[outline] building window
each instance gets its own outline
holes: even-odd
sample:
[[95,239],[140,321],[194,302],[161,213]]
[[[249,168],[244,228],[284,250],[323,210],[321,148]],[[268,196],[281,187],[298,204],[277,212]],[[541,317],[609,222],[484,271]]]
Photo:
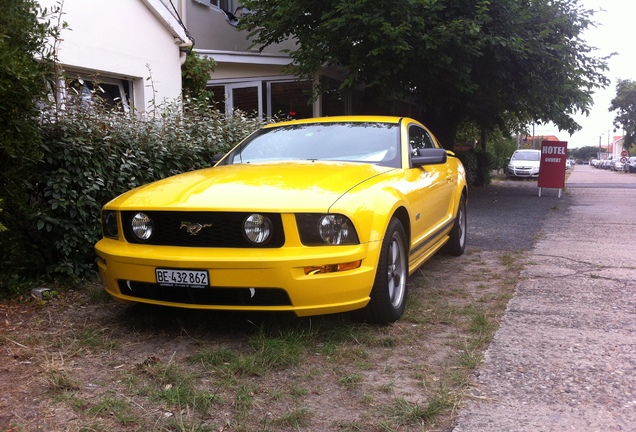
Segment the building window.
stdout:
[[90,77],[78,74],[68,73],[68,77],[60,87],[59,92],[64,100],[76,99],[84,106],[91,106],[99,102],[104,107],[112,109],[121,109],[127,112],[130,109],[131,93],[132,86],[130,81],[121,79],[101,77],[96,75]]
[[323,87],[321,95],[322,101],[322,116],[332,116],[345,115],[347,112],[346,98],[340,90],[340,82],[330,78],[324,77],[322,80],[322,85]]
[[220,112],[225,113],[226,111],[226,97],[227,99],[225,85],[217,85],[211,86],[206,88],[213,93],[212,100],[216,107]]
[[212,99],[215,105],[220,111],[230,115],[237,109],[251,115],[271,117],[275,115],[299,119],[313,117],[312,93],[313,89],[311,81],[277,81],[255,80],[257,81],[239,82],[222,84],[216,83],[206,88],[214,93]]
[[294,119],[310,118],[313,117],[312,95],[313,87],[311,81],[295,81],[291,82],[269,82],[269,90],[267,94],[268,106],[268,116],[278,115],[287,116]]
[[233,0],[211,0],[211,4],[216,6],[225,11],[232,12],[234,12],[235,8],[235,1]]
[[230,12],[234,12],[236,7],[236,0],[193,0],[197,3],[207,6],[215,6],[225,11]]

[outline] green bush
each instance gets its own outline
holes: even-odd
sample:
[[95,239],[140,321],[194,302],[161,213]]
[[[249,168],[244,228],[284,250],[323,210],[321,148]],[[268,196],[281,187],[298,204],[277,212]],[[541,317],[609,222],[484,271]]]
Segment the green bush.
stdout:
[[489,163],[490,169],[498,171],[506,168],[508,160],[512,154],[517,148],[517,143],[515,139],[510,137],[506,137],[499,133],[492,138],[488,143]]
[[216,62],[211,58],[198,56],[195,52],[190,52],[186,55],[186,59],[182,67],[182,93],[185,97],[202,98],[200,97],[212,96],[207,88],[207,83],[211,74],[214,70],[216,66]]
[[[6,247],[3,258],[5,270],[9,269],[14,277],[49,279],[61,279],[68,283],[93,275],[95,270],[94,244],[100,237],[100,209],[108,201],[131,188],[178,173],[211,166],[213,154],[226,152],[241,139],[263,125],[263,120],[236,113],[230,118],[204,103],[192,101],[184,103],[167,104],[141,119],[137,114],[102,109],[98,106],[85,107],[69,104],[63,112],[50,108],[43,117],[41,128],[42,140],[41,151],[43,155],[37,166],[37,177],[24,180],[31,199],[30,206],[21,214],[12,214],[13,219],[20,218],[19,230],[5,232],[6,236],[0,237],[0,247]],[[0,281],[0,291],[10,289]]]
[[477,163],[477,159],[473,150],[468,151],[464,151],[456,152],[457,157],[459,158],[463,165],[466,173],[466,180],[469,185],[475,185],[477,177],[478,166]]
[[472,150],[459,152],[456,153],[458,157],[462,162],[466,171],[467,183],[472,186],[485,186],[491,184],[490,165],[490,157],[489,153],[473,149]]
[[50,27],[47,20],[41,18],[60,10],[57,6],[51,10],[43,9],[36,0],[5,0],[2,4],[2,12],[0,16],[0,198],[3,210],[0,214],[0,231],[0,294],[6,285],[20,283],[17,272],[31,274],[36,270],[29,268],[29,264],[15,257],[29,257],[40,252],[28,245],[30,232],[25,227],[28,222],[26,215],[31,213],[32,199],[29,186],[30,179],[37,175],[36,164],[41,156],[40,149],[41,136],[38,121],[40,117],[40,101],[46,97],[49,83],[54,71],[54,53],[45,42],[58,36],[58,29]]
[[[0,223],[0,232],[5,231],[6,229],[6,227]],[[2,201],[0,198],[0,214],[3,211],[2,206]]]

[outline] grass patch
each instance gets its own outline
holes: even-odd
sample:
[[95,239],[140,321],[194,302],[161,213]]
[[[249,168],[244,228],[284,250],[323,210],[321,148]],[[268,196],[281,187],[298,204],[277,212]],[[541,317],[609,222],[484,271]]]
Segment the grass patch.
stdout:
[[[404,317],[395,324],[376,326],[360,323],[352,313],[302,318],[279,314],[249,314],[183,310],[139,305],[126,307],[103,302],[90,291],[60,290],[60,297],[14,317],[10,308],[3,308],[10,330],[0,338],[0,345],[17,363],[40,365],[38,379],[27,382],[34,397],[49,398],[38,403],[63,404],[74,412],[70,421],[63,408],[53,430],[126,430],[275,432],[285,430],[392,431],[417,430],[451,430],[455,408],[468,390],[475,369],[479,366],[524,265],[523,254],[471,250],[463,256],[452,260],[453,267],[450,271],[448,257],[434,257],[409,279],[410,296]],[[29,402],[15,401],[16,406]]]
[[282,427],[287,427],[296,429],[300,428],[304,428],[309,426],[312,415],[313,415],[311,411],[305,408],[297,408],[285,413],[280,417],[273,421],[273,424]]
[[96,404],[87,410],[88,413],[94,416],[102,416],[106,415],[111,416],[117,420],[117,422],[123,425],[136,422],[137,420],[130,402],[126,399],[119,397],[105,396]]
[[416,425],[422,425],[428,423],[443,411],[453,406],[447,394],[443,393],[432,398],[427,404],[423,405],[416,403],[410,402],[402,398],[396,399],[388,408],[388,415],[391,421],[399,425],[407,426]]

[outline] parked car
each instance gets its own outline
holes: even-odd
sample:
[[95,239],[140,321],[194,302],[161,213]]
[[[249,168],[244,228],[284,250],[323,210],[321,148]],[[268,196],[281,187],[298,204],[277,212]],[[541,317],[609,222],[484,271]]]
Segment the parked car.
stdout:
[[425,126],[410,118],[353,116],[299,120],[268,125],[243,140],[211,168],[181,174],[132,190],[106,204],[102,212],[103,237],[96,245],[99,272],[108,293],[121,301],[201,309],[293,312],[300,316],[331,313],[362,309],[365,320],[383,323],[396,321],[403,313],[407,297],[407,277],[439,250],[444,248],[452,255],[461,255],[465,250],[467,189],[465,171],[457,156],[443,149]]
[[626,163],[625,166],[625,170],[630,173],[632,173],[636,172],[636,156],[632,156],[628,158]]
[[620,160],[622,159],[615,159],[611,161],[610,168],[613,171],[617,171],[623,172],[624,170],[624,163]]
[[509,161],[507,169],[507,177],[512,178],[537,178],[539,174],[540,158],[540,150],[524,149],[520,150],[516,150],[512,155]]

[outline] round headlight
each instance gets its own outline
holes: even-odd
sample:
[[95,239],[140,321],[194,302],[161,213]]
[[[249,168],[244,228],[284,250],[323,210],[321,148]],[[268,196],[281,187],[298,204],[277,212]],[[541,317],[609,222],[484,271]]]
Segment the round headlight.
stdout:
[[329,214],[321,217],[318,228],[320,235],[324,242],[334,245],[337,245],[351,242],[351,234],[355,233],[348,218],[342,215],[335,215]]
[[104,211],[102,215],[102,219],[103,235],[106,237],[114,238],[118,238],[118,229],[117,216],[116,212],[112,211]]
[[256,244],[264,244],[270,237],[272,224],[268,218],[260,214],[252,214],[246,218],[243,224],[244,233],[248,240]]
[[144,241],[149,239],[153,235],[154,227],[152,220],[146,214],[142,213],[138,213],[133,216],[131,222],[131,226],[133,234],[139,239]]

